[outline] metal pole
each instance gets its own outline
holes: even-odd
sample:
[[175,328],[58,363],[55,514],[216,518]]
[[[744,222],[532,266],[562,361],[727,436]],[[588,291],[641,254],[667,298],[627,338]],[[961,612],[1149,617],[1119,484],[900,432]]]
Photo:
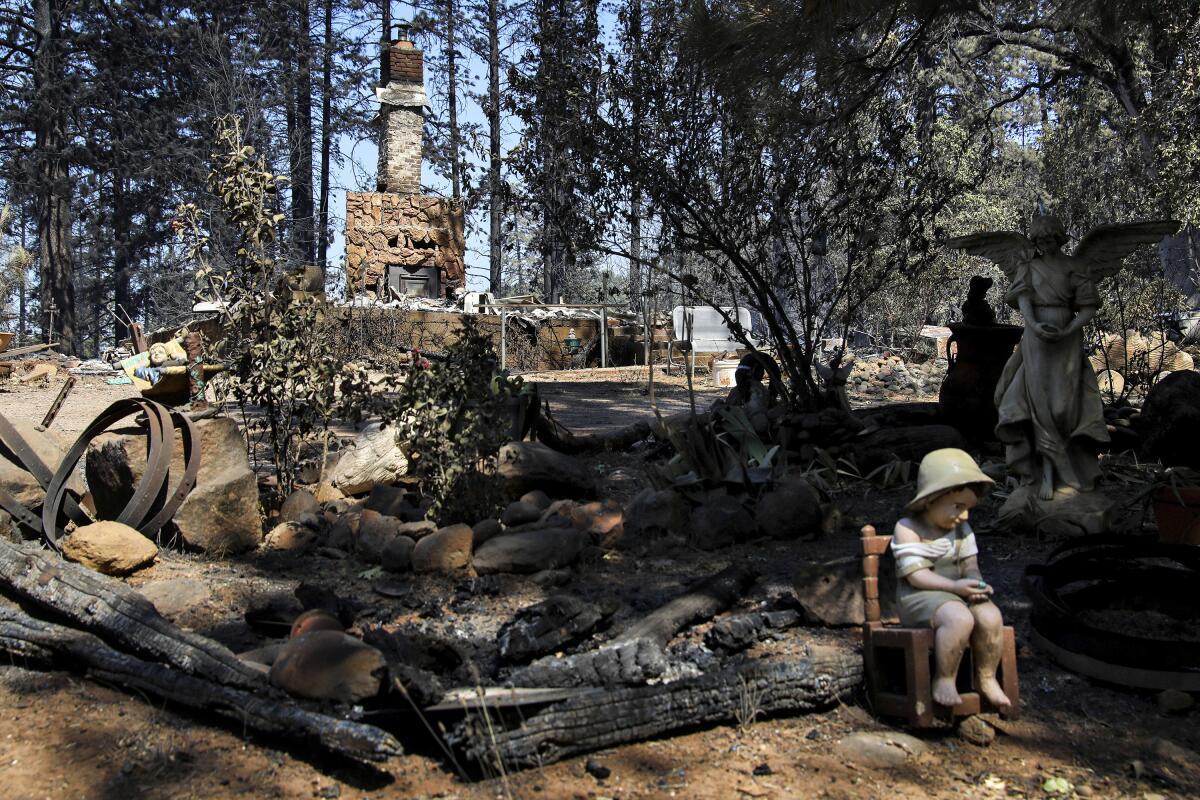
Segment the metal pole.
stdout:
[[601,368],[607,367],[607,313],[608,291],[608,273],[606,270],[602,275],[602,301],[603,305],[601,311]]
[[506,320],[507,310],[502,307],[500,311],[500,330],[501,334],[500,351],[501,370],[506,369]]

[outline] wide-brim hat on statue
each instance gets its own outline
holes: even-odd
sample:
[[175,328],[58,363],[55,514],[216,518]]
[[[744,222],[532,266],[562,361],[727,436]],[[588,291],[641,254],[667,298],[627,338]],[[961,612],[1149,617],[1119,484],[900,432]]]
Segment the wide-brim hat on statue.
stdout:
[[942,492],[967,486],[978,486],[981,493],[994,485],[994,480],[981,471],[979,467],[969,454],[959,448],[946,448],[929,452],[921,461],[918,472],[917,487],[917,494],[907,505],[908,510],[914,510],[920,507],[925,501]]

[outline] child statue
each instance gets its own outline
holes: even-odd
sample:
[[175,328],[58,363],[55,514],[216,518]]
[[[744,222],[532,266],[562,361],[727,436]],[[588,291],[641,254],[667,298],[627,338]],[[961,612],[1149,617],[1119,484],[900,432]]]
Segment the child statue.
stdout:
[[901,623],[909,627],[931,626],[935,632],[935,673],[932,685],[933,700],[944,706],[955,706],[963,701],[956,688],[956,677],[964,650],[971,643],[979,691],[995,706],[1005,710],[1012,704],[997,681],[996,673],[1002,655],[1003,617],[991,598],[994,589],[981,578],[977,560],[978,548],[967,518],[979,499],[994,483],[965,451],[948,447],[928,453],[919,465],[917,494],[907,506],[908,514],[895,525],[892,546],[897,572],[897,598]]

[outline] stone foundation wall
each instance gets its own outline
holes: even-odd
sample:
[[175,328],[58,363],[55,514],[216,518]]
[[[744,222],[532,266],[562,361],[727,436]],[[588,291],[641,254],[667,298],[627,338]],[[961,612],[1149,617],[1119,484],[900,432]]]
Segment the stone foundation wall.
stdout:
[[463,209],[444,198],[416,195],[348,192],[346,202],[346,264],[348,284],[353,290],[383,292],[388,265],[415,267],[437,267],[440,286],[442,296],[465,284],[464,254],[465,250],[464,219]]

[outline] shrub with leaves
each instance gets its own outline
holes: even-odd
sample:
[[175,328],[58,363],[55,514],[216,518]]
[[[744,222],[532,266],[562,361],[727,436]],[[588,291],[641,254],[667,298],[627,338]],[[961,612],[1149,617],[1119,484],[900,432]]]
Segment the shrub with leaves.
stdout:
[[398,439],[410,460],[409,472],[420,479],[423,492],[434,500],[428,516],[440,523],[473,522],[498,510],[503,498],[501,482],[496,470],[499,448],[509,440],[511,432],[511,400],[520,390],[521,380],[501,373],[492,340],[481,332],[475,318],[464,315],[461,336],[447,348],[444,360],[415,364],[395,396],[380,411],[383,419],[396,427]]
[[[290,492],[303,443],[326,430],[337,409],[336,387],[342,367],[328,338],[312,335],[324,312],[319,299],[290,291],[276,252],[277,225],[285,216],[277,212],[279,187],[286,179],[268,171],[265,159],[244,142],[237,118],[221,117],[216,124],[217,145],[208,184],[219,203],[219,219],[213,220],[193,203],[179,207],[174,225],[188,240],[188,254],[198,265],[195,276],[199,296],[209,299],[214,295],[226,306],[226,338],[212,346],[210,356],[226,364],[228,380],[223,383],[241,409],[247,430],[263,432],[282,493]],[[217,258],[212,257],[212,228],[227,234]]]

